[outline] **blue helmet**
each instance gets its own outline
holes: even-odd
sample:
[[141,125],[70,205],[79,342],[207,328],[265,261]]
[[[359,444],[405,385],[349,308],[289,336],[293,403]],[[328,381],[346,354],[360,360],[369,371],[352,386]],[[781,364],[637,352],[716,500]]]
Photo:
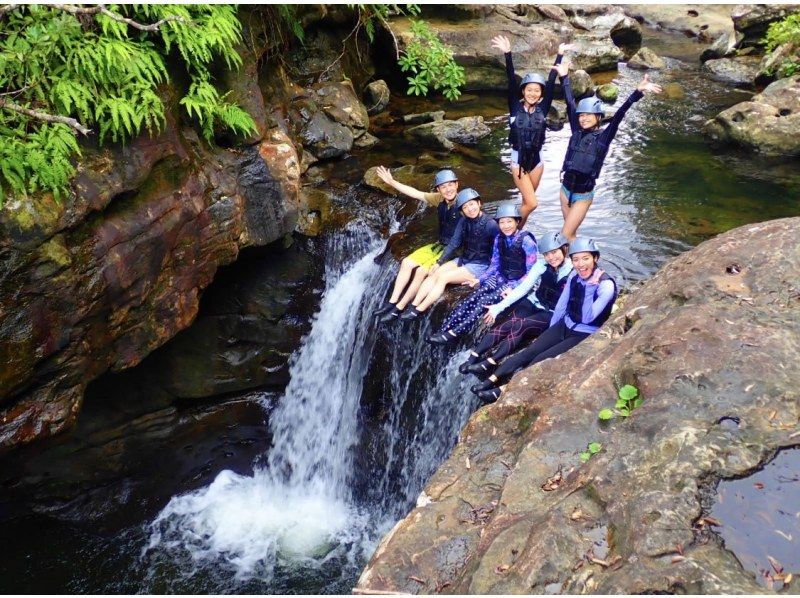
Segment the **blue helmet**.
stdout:
[[571,256],[580,252],[588,252],[599,255],[600,252],[598,247],[594,240],[590,238],[577,238],[570,244],[569,255]]
[[568,240],[559,232],[551,232],[545,234],[541,239],[538,245],[539,251],[544,254],[569,244]]
[[519,206],[512,202],[507,202],[498,206],[494,219],[499,221],[502,218],[511,217],[509,218],[521,219],[521,215],[519,212]]
[[466,188],[458,192],[456,196],[456,208],[460,209],[468,202],[472,200],[480,200],[480,196],[474,189],[470,188]]
[[529,73],[524,76],[521,81],[519,86],[520,92],[527,85],[533,83],[540,84],[543,88],[545,85],[545,80],[543,76],[537,73]]
[[576,108],[576,114],[585,113],[591,113],[603,116],[604,112],[601,100],[599,98],[592,96],[580,100]]
[[458,180],[457,176],[453,171],[448,169],[444,169],[437,172],[434,178],[433,184],[434,188],[446,183],[451,182],[457,182]]

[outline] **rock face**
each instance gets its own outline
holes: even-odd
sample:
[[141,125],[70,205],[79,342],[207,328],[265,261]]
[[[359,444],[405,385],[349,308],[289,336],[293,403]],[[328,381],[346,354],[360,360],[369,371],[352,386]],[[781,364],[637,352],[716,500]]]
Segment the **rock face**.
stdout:
[[732,6],[721,4],[659,4],[633,4],[624,6],[625,13],[637,20],[649,26],[681,33],[704,40],[712,41],[731,28],[731,16]]
[[120,370],[134,365],[192,321],[198,309],[199,291],[210,283],[218,266],[234,260],[241,247],[273,241],[294,228],[298,210],[298,159],[290,140],[279,130],[266,132],[266,139],[257,147],[233,151],[209,148],[189,129],[180,130],[170,121],[164,133],[154,139],[143,137],[124,147],[86,152],[79,167],[75,196],[59,204],[47,197],[11,202],[0,213],[0,256],[4,274],[0,286],[0,304],[15,308],[0,311],[0,358],[4,364],[0,378],[0,449],[58,432],[75,420],[86,384],[107,369]]
[[[800,407],[799,343],[800,217],[753,225],[730,231],[671,261],[652,279],[628,297],[624,306],[599,333],[568,353],[517,373],[498,402],[477,411],[462,431],[457,447],[428,483],[416,506],[382,541],[358,582],[359,590],[429,593],[497,594],[552,593],[762,593],[764,589],[713,536],[710,526],[698,524],[718,479],[741,475],[771,458],[776,449],[796,444]],[[635,384],[644,400],[628,419],[601,423],[596,415],[601,408],[613,407],[619,386]],[[577,455],[591,442],[601,442],[603,450],[583,464]]]
[[427,145],[451,151],[455,147],[454,142],[465,145],[475,145],[478,140],[490,134],[490,128],[485,124],[482,116],[465,117],[457,120],[444,120],[418,125],[407,130],[406,134]]
[[627,63],[628,67],[641,70],[654,69],[663,69],[666,65],[665,61],[657,55],[653,51],[646,47],[642,47],[637,53],[633,55]]
[[730,142],[768,154],[800,156],[800,137],[797,133],[800,122],[800,74],[785,79],[781,79],[769,85],[762,93],[755,96],[750,101],[736,104],[705,123],[704,130],[714,141]]
[[798,6],[794,4],[743,4],[735,7],[731,14],[735,29],[744,37],[740,45],[744,47],[760,44],[770,24],[798,11]]
[[714,79],[740,87],[746,87],[751,88],[755,79],[759,73],[761,60],[757,57],[745,56],[733,58],[723,58],[707,60],[703,65],[702,69],[710,74]]

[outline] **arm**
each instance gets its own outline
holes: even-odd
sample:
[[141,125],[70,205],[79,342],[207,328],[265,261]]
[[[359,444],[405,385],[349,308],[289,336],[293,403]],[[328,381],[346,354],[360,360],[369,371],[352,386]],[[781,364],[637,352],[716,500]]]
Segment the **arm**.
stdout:
[[[552,104],[555,81],[558,73],[556,69],[551,69],[546,84],[542,101],[540,107],[546,118]],[[554,64],[554,66],[558,66],[561,62],[565,51],[572,48],[572,44],[560,44]]]
[[[576,106],[574,96],[572,92],[570,80],[568,75],[566,75],[561,78],[566,101],[568,117],[571,129],[574,132],[580,130],[580,126],[578,120],[576,112]],[[564,65],[558,65],[561,67]]]
[[456,226],[456,228],[450,241],[447,246],[446,246],[442,255],[437,261],[437,265],[442,265],[451,259],[461,245],[464,232],[466,218],[460,218]]
[[631,93],[631,94],[617,111],[614,115],[610,122],[603,131],[602,139],[606,145],[610,144],[617,132],[619,125],[627,112],[632,106],[637,101],[643,97],[643,93],[637,89]]
[[598,290],[597,297],[592,304],[590,313],[587,321],[591,322],[606,308],[613,298],[614,292],[614,283],[609,280],[605,280],[600,283]]
[[511,52],[505,53],[506,70],[508,81],[508,96],[509,114],[513,116],[519,102],[519,92],[515,75]]
[[575,272],[571,273],[566,282],[566,285],[560,296],[550,321],[550,326],[552,326],[565,317],[570,295],[570,288],[572,279],[576,276]]
[[396,181],[391,174],[390,170],[380,165],[376,171],[377,176],[385,183],[401,193],[414,199],[420,200],[434,206],[438,204],[442,199],[440,194],[436,193],[427,193],[414,188],[408,185]]
[[502,301],[498,303],[488,307],[488,312],[495,318],[514,303],[528,295],[531,290],[536,286],[546,266],[544,260],[539,260],[533,265],[528,272]]
[[501,234],[498,234],[495,238],[493,246],[493,250],[489,266],[485,272],[478,278],[478,284],[481,285],[492,276],[497,276],[498,280],[498,283],[501,283],[502,276],[499,272],[500,260],[500,255],[499,244],[501,242]]

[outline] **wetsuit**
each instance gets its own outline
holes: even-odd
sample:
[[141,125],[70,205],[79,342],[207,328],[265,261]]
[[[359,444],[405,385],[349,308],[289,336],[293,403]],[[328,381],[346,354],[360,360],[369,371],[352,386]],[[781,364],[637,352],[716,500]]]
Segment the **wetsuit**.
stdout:
[[[555,80],[557,75],[556,71],[551,71],[546,82],[541,101],[536,104],[533,111],[529,112],[524,108],[524,102],[520,97],[520,86],[516,79],[511,52],[507,52],[505,56],[508,85],[509,118],[510,130],[508,140],[512,148],[512,163],[521,165],[522,172],[532,172],[541,162],[540,153],[545,139],[546,125],[546,118],[552,103]],[[559,64],[564,56],[558,54],[554,64]]]
[[440,265],[445,263],[453,257],[459,248],[463,248],[462,254],[458,261],[458,265],[466,267],[478,278],[488,267],[491,261],[494,238],[499,234],[499,228],[496,221],[482,212],[479,216],[472,218],[463,217],[458,220],[452,236],[437,261]]
[[544,259],[537,261],[523,280],[499,303],[490,307],[488,311],[496,318],[503,312],[510,308],[510,312],[505,320],[497,324],[487,331],[473,351],[479,355],[489,357],[498,362],[516,350],[525,340],[539,335],[548,328],[554,309],[566,283],[567,278],[572,271],[572,261],[568,258],[556,269],[549,265]]
[[569,276],[565,286],[552,315],[549,328],[527,348],[507,358],[497,369],[494,374],[498,380],[497,385],[502,384],[509,379],[514,372],[549,358],[558,356],[576,345],[596,331],[608,318],[617,296],[616,281],[597,267],[591,277],[587,280],[582,279],[574,270]]
[[617,111],[611,120],[605,127],[588,130],[582,129],[579,124],[575,101],[571,88],[569,76],[564,76],[562,80],[570,126],[572,131],[562,169],[562,190],[567,198],[569,205],[577,201],[592,200],[595,185],[611,143],[617,132],[619,125],[627,112],[634,103],[643,97],[644,93],[636,89]]
[[506,289],[514,289],[526,276],[537,262],[537,244],[534,236],[527,231],[518,231],[510,236],[500,234],[495,238],[490,266],[479,278],[479,289],[458,303],[442,325],[440,333],[451,331],[458,335],[468,331],[485,312],[484,305],[493,304],[502,299],[502,292]]

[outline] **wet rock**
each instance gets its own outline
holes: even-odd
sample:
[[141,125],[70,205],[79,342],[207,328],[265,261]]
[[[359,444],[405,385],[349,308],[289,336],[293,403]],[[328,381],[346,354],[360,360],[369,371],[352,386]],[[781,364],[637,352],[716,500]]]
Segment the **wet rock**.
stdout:
[[560,130],[566,123],[568,119],[565,101],[554,100],[547,116],[547,124],[549,129],[554,130]]
[[433,111],[415,114],[403,115],[403,122],[407,124],[418,124],[432,122],[443,121],[445,115],[445,111]]
[[[738,477],[770,459],[778,448],[794,445],[800,410],[800,370],[795,359],[800,328],[796,279],[800,279],[800,217],[750,225],[725,233],[670,261],[630,297],[599,333],[564,355],[518,372],[497,403],[476,411],[461,432],[459,443],[424,488],[424,499],[382,541],[358,581],[358,590],[408,591],[412,577],[427,581],[414,592],[433,593],[445,583],[449,593],[490,594],[544,593],[545,588],[572,593],[760,593],[760,586],[729,552],[696,524],[719,478]],[[598,421],[598,410],[614,405],[620,386],[635,384],[644,401],[626,420]],[[734,415],[748,424],[733,432],[716,425],[720,417]],[[602,443],[601,451],[584,464],[578,455],[592,440]],[[743,267],[736,275],[725,272],[731,262]]]
[[693,37],[712,40],[731,28],[731,5],[713,4],[633,4],[624,6],[625,13],[640,22],[650,27],[681,33]]
[[714,79],[740,87],[752,88],[754,81],[760,70],[760,58],[748,56],[742,56],[744,57],[712,59],[706,61],[702,66],[702,70],[710,74]]
[[354,138],[361,136],[369,128],[369,118],[367,110],[359,100],[349,79],[335,83],[321,84],[314,87],[316,104],[334,121],[350,129]]
[[732,28],[719,35],[711,46],[702,52],[700,57],[701,63],[711,59],[727,57],[735,53],[736,47],[744,38],[743,34],[737,32]]
[[262,140],[268,128],[268,122],[263,95],[258,85],[258,67],[256,56],[242,46],[237,49],[239,54],[242,58],[242,65],[237,69],[223,69],[222,80],[222,87],[231,91],[226,101],[236,104],[246,111],[253,119],[256,125],[256,131],[248,136],[238,138],[226,132],[230,144],[242,143],[248,145],[253,145]]
[[370,83],[367,87],[365,92],[365,96],[367,107],[367,111],[369,115],[374,115],[379,113],[385,109],[389,102],[391,94],[388,86],[385,81],[381,79]]
[[347,127],[330,119],[325,113],[319,111],[314,114],[302,130],[300,136],[304,146],[318,159],[322,160],[341,157],[347,154],[353,146],[354,139],[352,131]]
[[596,94],[602,101],[609,103],[614,103],[618,97],[619,93],[619,89],[616,85],[609,83],[610,84],[605,84],[598,87]]
[[786,73],[782,70],[785,63],[791,70],[793,64],[800,61],[800,43],[788,42],[777,47],[771,52],[765,55],[762,59],[759,65],[759,72],[755,79],[756,85],[766,85],[775,79],[783,77]]
[[456,120],[446,120],[418,125],[407,130],[406,134],[422,143],[447,150],[451,150],[455,147],[454,143],[466,145],[476,145],[478,140],[490,134],[490,128],[484,124],[483,116],[466,117]]
[[769,154],[796,156],[800,155],[800,137],[797,132],[800,122],[800,74],[773,82],[760,94],[756,95],[749,101],[736,104],[705,123],[703,131],[715,141],[735,143],[749,149]]
[[627,66],[630,68],[643,70],[654,69],[661,69],[665,68],[666,64],[663,59],[658,56],[653,51],[646,47],[643,47],[628,61]]
[[372,147],[380,143],[380,139],[373,135],[367,132],[360,137],[354,141],[354,146],[361,149],[367,149]]
[[[431,187],[432,177],[430,173],[421,171],[416,167],[412,165],[405,165],[398,168],[394,168],[390,169],[394,179],[400,182],[421,190],[427,190]],[[398,192],[392,187],[385,184],[376,174],[377,166],[369,168],[364,174],[363,182],[368,186],[382,191],[390,195],[398,195]]]
[[610,33],[611,38],[615,45],[623,49],[627,55],[631,55],[637,51],[641,46],[642,38],[642,31],[641,27],[637,21],[630,17],[626,16],[620,20],[611,28]]
[[576,46],[573,57],[573,67],[591,73],[613,70],[616,70],[619,61],[623,60],[624,54],[610,39],[606,34],[600,34],[576,38],[573,42]]
[[568,17],[564,9],[556,5],[541,4],[535,5],[535,9],[545,18],[556,22],[563,23],[568,22]]
[[595,84],[590,75],[585,70],[576,70],[570,74],[570,81],[574,98],[579,99],[590,96],[594,93]]
[[740,46],[761,45],[762,41],[770,24],[784,18],[790,14],[799,11],[796,4],[742,4],[735,7],[731,14],[735,30],[744,36]]

